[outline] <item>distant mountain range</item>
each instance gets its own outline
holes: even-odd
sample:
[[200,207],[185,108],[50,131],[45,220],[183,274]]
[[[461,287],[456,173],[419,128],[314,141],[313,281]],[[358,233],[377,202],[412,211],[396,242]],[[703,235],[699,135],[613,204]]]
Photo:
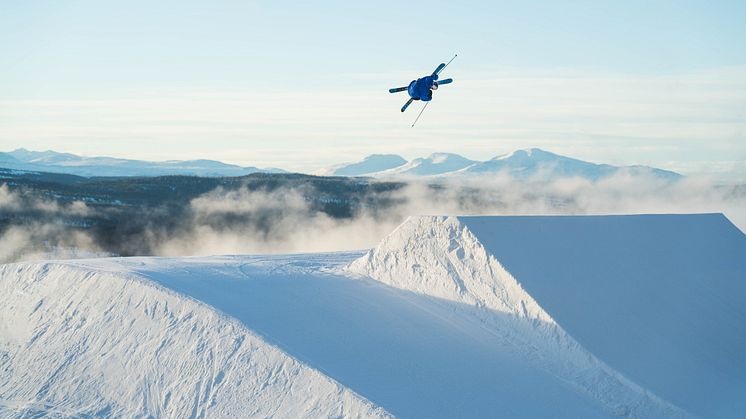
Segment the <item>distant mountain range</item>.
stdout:
[[155,162],[106,157],[83,157],[68,153],[61,153],[53,151],[30,151],[22,148],[9,152],[0,152],[0,167],[17,170],[72,174],[85,177],[104,176],[144,176],[187,175],[209,177],[240,176],[258,172],[267,173],[287,173],[283,170],[271,168],[244,167],[212,160],[169,161]]
[[[505,175],[518,179],[529,179],[544,180],[560,178],[577,177],[594,181],[620,173],[635,175],[650,175],[667,180],[677,180],[683,176],[674,172],[646,166],[617,166],[593,163],[559,155],[536,148],[515,151],[486,161],[475,161],[453,153],[435,153],[425,158],[417,158],[409,161],[396,154],[377,154],[371,155],[358,162],[336,165],[315,174],[327,176],[361,176],[383,178],[465,177]],[[154,162],[106,157],[83,157],[72,154],[49,151],[40,152],[19,149],[14,151],[0,154],[0,167],[7,169],[70,174],[89,177],[100,176],[142,176],[187,175],[207,177],[222,177],[241,176],[253,173],[288,173],[284,170],[271,168],[244,167],[212,160],[169,161]]]
[[394,177],[461,177],[504,174],[517,179],[548,179],[578,177],[594,181],[619,173],[627,173],[631,175],[651,175],[668,180],[675,180],[681,178],[680,174],[670,171],[644,166],[614,166],[606,164],[597,164],[559,155],[536,148],[515,151],[486,161],[474,161],[456,154],[444,153],[435,153],[426,158],[417,158],[411,161],[394,166],[394,163],[406,161],[398,155],[386,155],[384,159],[379,155],[367,156],[363,161],[346,165],[339,165],[325,171],[326,175],[347,176]]

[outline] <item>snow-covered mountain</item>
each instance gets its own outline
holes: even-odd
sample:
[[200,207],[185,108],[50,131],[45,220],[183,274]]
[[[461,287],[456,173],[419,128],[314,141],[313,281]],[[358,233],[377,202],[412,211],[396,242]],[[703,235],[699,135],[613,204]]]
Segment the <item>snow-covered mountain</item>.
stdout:
[[746,236],[720,214],[686,215],[511,217],[412,217],[369,252],[191,258],[121,258],[0,265],[0,416],[206,416],[381,417],[390,414],[403,417],[738,417],[746,407],[746,321]]
[[531,178],[550,179],[573,177],[579,177],[594,181],[606,177],[623,172],[633,175],[649,174],[667,180],[675,180],[682,176],[674,172],[643,166],[631,166],[621,167],[604,164],[597,164],[559,155],[536,148],[520,150],[504,155],[499,156],[487,161],[473,165],[456,173],[460,175],[506,174],[514,178],[523,179]]
[[33,164],[50,165],[69,162],[78,162],[82,160],[82,158],[76,155],[69,153],[62,153],[49,150],[40,152],[27,150],[23,148],[20,148],[8,153],[2,153],[9,155],[18,161]]
[[255,172],[278,173],[285,171],[278,169],[262,169],[254,167],[243,167],[212,160],[173,161],[153,162],[106,157],[83,157],[68,153],[60,153],[53,151],[45,151],[41,152],[18,149],[7,153],[0,153],[0,166],[10,169],[44,172],[61,173],[90,177],[97,176],[151,176],[174,175],[213,176],[241,176]]
[[377,173],[376,175],[384,177],[389,176],[433,176],[442,175],[458,171],[473,165],[477,162],[452,153],[435,153],[425,158],[417,158],[401,166]]
[[[407,162],[397,155],[395,159],[386,160],[387,164],[369,164],[368,160],[379,161],[379,156],[374,155],[367,157],[362,162],[340,166],[325,170],[322,174],[331,174],[343,176],[366,176],[384,178],[451,177],[470,177],[506,175],[516,179],[549,180],[562,178],[577,177],[595,181],[617,174],[648,175],[669,181],[680,179],[681,175],[677,173],[645,166],[614,166],[606,164],[597,164],[559,155],[536,148],[518,150],[483,162],[471,160],[457,154],[447,153],[435,153],[425,158],[417,158]],[[381,168],[392,165],[386,170]],[[365,170],[356,170],[363,166]],[[375,170],[379,166],[381,170]]]
[[393,154],[374,154],[366,157],[361,161],[353,163],[340,164],[321,171],[317,174],[329,176],[361,176],[381,172],[404,165],[408,162],[401,156]]

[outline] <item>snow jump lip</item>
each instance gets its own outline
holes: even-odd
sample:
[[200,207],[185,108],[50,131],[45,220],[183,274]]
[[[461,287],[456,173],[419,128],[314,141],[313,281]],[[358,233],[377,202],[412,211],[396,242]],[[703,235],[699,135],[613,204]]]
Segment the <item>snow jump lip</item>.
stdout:
[[[746,350],[746,251],[746,236],[721,214],[682,214],[675,215],[523,216],[414,217],[398,229],[405,230],[419,223],[415,230],[435,238],[443,234],[428,225],[455,223],[461,234],[472,234],[489,256],[495,259],[557,324],[591,353],[634,382],[695,415],[727,417],[746,408],[742,395],[746,393]],[[375,263],[404,257],[393,247],[378,250]],[[447,261],[460,247],[447,239],[441,247],[448,247],[441,257]],[[397,284],[397,278],[383,276],[385,280],[402,287],[418,287],[419,283]],[[419,240],[402,231],[398,240]],[[440,295],[449,295],[441,283]],[[450,295],[459,299],[459,292]],[[372,273],[380,275],[383,269]]]
[[709,416],[739,404],[743,412],[746,389],[746,265],[746,236],[722,214],[679,214],[673,215],[476,217],[458,218],[561,326],[592,353],[642,386],[694,414]]

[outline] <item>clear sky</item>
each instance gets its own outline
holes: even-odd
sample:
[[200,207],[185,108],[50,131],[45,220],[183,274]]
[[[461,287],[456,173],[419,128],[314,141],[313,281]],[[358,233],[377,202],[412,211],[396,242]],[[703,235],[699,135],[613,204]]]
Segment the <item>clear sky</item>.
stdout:
[[[0,151],[24,148],[155,160],[209,158],[242,164],[311,171],[333,163],[356,160],[370,153],[398,153],[409,159],[439,151],[454,152],[476,159],[487,159],[517,148],[538,147],[588,160],[620,164],[647,164],[688,173],[705,173],[724,178],[746,178],[746,1],[576,1],[320,2],[251,1],[68,1],[3,1],[0,10]],[[401,115],[405,94],[391,95],[386,91],[427,73],[458,51],[459,57],[444,73],[457,81],[441,88],[416,128],[409,128],[421,104]]]

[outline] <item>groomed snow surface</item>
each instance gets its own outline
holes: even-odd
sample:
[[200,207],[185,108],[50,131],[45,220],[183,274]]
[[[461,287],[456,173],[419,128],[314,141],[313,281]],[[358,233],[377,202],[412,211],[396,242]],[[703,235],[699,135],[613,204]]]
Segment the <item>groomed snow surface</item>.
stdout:
[[118,258],[0,265],[0,416],[311,417],[692,417],[739,417],[746,409],[746,236],[720,214],[693,215],[510,217],[416,217],[408,220],[370,252],[193,258]]

